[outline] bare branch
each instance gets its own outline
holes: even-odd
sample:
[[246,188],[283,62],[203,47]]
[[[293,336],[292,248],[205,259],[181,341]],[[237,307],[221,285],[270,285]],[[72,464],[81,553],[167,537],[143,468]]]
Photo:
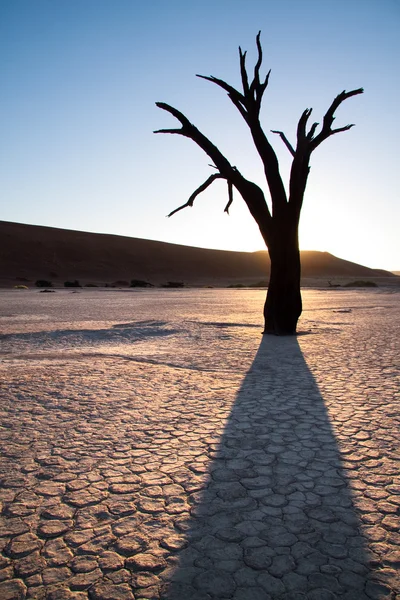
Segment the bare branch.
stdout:
[[211,76],[195,75],[198,77],[214,83],[223,89],[227,92],[230,99],[246,121],[248,117],[247,112],[247,106],[245,97],[232,86],[228,84],[224,81],[218,78]]
[[350,125],[343,126],[343,127],[331,130],[331,134],[335,134],[341,132],[346,131],[350,129],[356,125],[354,124],[348,124]]
[[195,199],[198,195],[204,191],[217,179],[225,178],[221,174],[217,173],[219,174],[214,174],[209,177],[205,182],[196,189],[185,204],[177,208],[167,215],[167,217],[170,217],[181,210],[187,207],[192,207]]
[[309,132],[308,132],[307,136],[306,136],[309,141],[312,140],[314,135],[315,131],[319,124],[318,122],[315,122],[311,127]]
[[224,212],[226,212],[229,216],[229,209],[233,201],[233,186],[231,181],[229,180],[227,180],[228,190],[228,202],[224,210]]
[[168,112],[180,121],[182,125],[182,130],[159,130],[159,132],[175,132],[173,133],[179,132],[185,135],[184,130],[189,129],[193,126],[186,117],[179,111],[173,107],[165,103],[161,102],[155,102],[156,106]]
[[361,94],[364,92],[363,88],[359,88],[349,92],[343,91],[335,98],[325,115],[323,121],[322,131],[312,140],[310,142],[310,150],[311,152],[323,141],[333,134],[350,129],[352,125],[332,130],[331,128],[335,118],[334,113],[345,100],[353,96]]
[[268,72],[264,81],[264,83],[260,83],[259,88],[256,95],[256,102],[258,112],[260,110],[262,98],[266,88],[267,88],[269,82],[269,78],[271,73],[271,68]]
[[225,178],[232,176],[232,182],[242,176],[232,168],[229,162],[216,146],[189,121],[186,116],[175,108],[165,103],[157,102],[156,105],[160,108],[170,113],[181,122],[182,126],[181,130],[159,130],[162,132],[173,133],[177,133],[191,139],[209,156],[220,172]]
[[250,87],[250,91],[253,97],[259,87],[260,83],[259,73],[262,62],[262,49],[260,39],[261,31],[259,31],[256,37],[256,42],[258,53],[258,58],[254,70],[254,78],[252,83]]
[[276,154],[262,128],[259,119],[260,108],[263,94],[268,84],[270,71],[268,73],[263,83],[261,83],[259,75],[263,57],[260,38],[261,32],[258,32],[256,39],[258,58],[254,70],[254,78],[248,89],[248,78],[245,63],[246,53],[239,49],[240,57],[240,63],[243,87],[243,94],[239,94],[236,90],[221,80],[214,78],[205,78],[214,82],[227,91],[231,100],[235,105],[248,125],[251,132],[254,143],[264,166],[264,170],[271,195],[274,210],[283,208],[287,202],[286,194],[279,170],[279,166]]
[[[222,177],[230,181],[239,192],[246,203],[252,215],[258,224],[263,237],[267,241],[270,237],[272,216],[269,210],[263,191],[255,184],[249,181],[235,168],[231,164],[218,148],[179,111],[165,103],[159,102],[155,104],[160,108],[167,111],[180,121],[182,129],[166,130],[165,132],[177,133],[192,139],[210,158]],[[275,153],[260,125],[259,118],[259,111],[262,93],[268,82],[268,75],[264,83],[260,85],[256,95],[258,100],[250,97],[250,93],[245,96],[221,79],[198,75],[200,77],[218,85],[227,92],[231,100],[239,110],[249,127],[255,144],[263,163],[266,176],[272,199],[272,207],[274,212],[283,208],[287,203],[286,194],[279,171],[278,161]],[[245,53],[241,53],[244,61]],[[260,59],[259,55],[259,67],[261,64]]]
[[179,134],[183,134],[183,130],[182,128],[180,129],[162,129],[153,131],[153,133],[157,134],[160,133]]
[[259,31],[256,37],[256,42],[258,53],[258,59],[255,66],[254,71],[254,77],[250,87],[250,94],[251,98],[255,103],[255,107],[258,114],[260,110],[262,98],[266,88],[267,88],[271,71],[270,69],[263,83],[261,83],[259,74],[263,59],[261,42],[260,39],[261,31]]
[[330,107],[324,117],[323,129],[330,129],[334,119],[334,114],[342,102],[351,97],[360,94],[364,92],[363,88],[358,88],[360,89],[353,90],[349,92],[344,91],[339,94],[333,101]]
[[235,101],[231,94],[228,94],[228,96],[231,100],[242,116],[245,121],[248,122],[248,115],[247,111],[240,103]]
[[286,136],[285,136],[284,132],[275,130],[271,130],[272,133],[278,134],[281,138],[292,155],[293,156],[295,156],[295,151],[293,147],[290,143]]
[[297,149],[303,145],[307,138],[306,135],[306,127],[307,123],[312,111],[312,109],[305,109],[300,118],[298,123],[297,132]]
[[236,101],[238,101],[245,105],[245,97],[238,91],[232,86],[221,79],[213,76],[206,76],[198,74],[196,76],[200,78],[204,79],[216,84],[234,97]]
[[248,77],[246,69],[245,62],[247,52],[242,53],[241,47],[239,47],[240,66],[241,74],[243,89],[244,94],[247,95],[249,92],[249,88]]
[[215,83],[227,92],[231,100],[238,109],[246,122],[251,108],[258,117],[260,109],[262,97],[265,90],[268,84],[270,73],[269,71],[263,83],[260,82],[259,74],[262,62],[262,49],[260,39],[261,32],[259,32],[256,38],[258,53],[258,59],[254,69],[254,79],[249,87],[248,76],[245,63],[247,53],[242,51],[241,47],[239,47],[240,67],[243,90],[243,94],[222,80],[213,76],[196,75],[199,77]]
[[283,208],[287,201],[286,194],[280,174],[278,161],[275,153],[261,126],[259,119],[259,115],[263,93],[268,85],[270,70],[263,83],[260,83],[259,73],[262,63],[262,49],[260,39],[261,32],[259,32],[256,39],[258,54],[258,59],[254,69],[254,78],[249,88],[248,79],[245,63],[246,53],[239,48],[240,64],[243,88],[243,94],[224,81],[213,76],[196,75],[199,77],[214,83],[226,91],[229,97],[242,116],[249,127],[256,147],[264,166],[264,170],[270,191],[272,200],[275,210],[279,208]]

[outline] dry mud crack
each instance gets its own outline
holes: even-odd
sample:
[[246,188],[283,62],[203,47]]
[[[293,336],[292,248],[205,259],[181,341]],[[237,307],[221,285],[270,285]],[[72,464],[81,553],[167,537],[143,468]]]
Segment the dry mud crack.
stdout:
[[[180,318],[179,306],[160,315],[163,335],[158,336],[154,321],[146,338],[143,322],[160,307],[160,297],[146,296],[139,336],[130,322],[133,337],[117,341],[112,336],[124,328],[125,315],[114,319],[93,349],[86,341],[67,347],[60,336],[43,335],[44,327],[6,322],[7,338],[1,363],[0,458],[0,599],[99,600],[207,600],[225,598],[235,600],[336,600],[400,599],[399,365],[400,309],[391,295],[361,292],[308,294],[301,329],[316,333],[294,339],[261,337],[256,327],[261,297],[255,292],[212,292],[221,304],[207,308],[188,291],[180,293],[188,318]],[[335,312],[352,305],[351,313]],[[45,336],[48,347],[40,349]]]

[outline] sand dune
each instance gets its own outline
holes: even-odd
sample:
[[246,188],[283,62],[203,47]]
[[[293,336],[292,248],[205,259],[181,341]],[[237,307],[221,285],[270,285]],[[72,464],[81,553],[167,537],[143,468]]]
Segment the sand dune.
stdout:
[[[266,251],[250,253],[204,249],[136,238],[105,234],[90,233],[0,221],[0,285],[4,287],[21,283],[31,285],[38,279],[49,279],[56,285],[62,285],[65,280],[78,280],[83,284],[92,283],[101,284],[139,279],[148,281],[155,285],[161,285],[169,281],[181,281],[189,285],[227,285],[237,283],[251,284],[269,278],[269,257]],[[386,271],[374,270],[336,257],[326,252],[303,251],[302,256],[302,272],[304,283],[310,278],[321,278],[325,280],[339,278],[392,278],[393,283],[397,279],[395,275]]]

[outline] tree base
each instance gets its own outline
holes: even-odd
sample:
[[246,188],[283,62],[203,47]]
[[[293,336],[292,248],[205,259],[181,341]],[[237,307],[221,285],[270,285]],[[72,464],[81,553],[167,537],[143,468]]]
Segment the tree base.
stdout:
[[268,330],[264,329],[262,332],[262,335],[266,335],[285,336],[296,336],[298,331],[294,330],[295,331],[280,332],[273,330]]

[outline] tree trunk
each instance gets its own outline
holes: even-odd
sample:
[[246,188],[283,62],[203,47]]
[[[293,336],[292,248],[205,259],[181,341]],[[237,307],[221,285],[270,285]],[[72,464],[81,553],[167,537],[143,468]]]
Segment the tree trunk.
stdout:
[[268,248],[271,262],[270,278],[264,310],[265,328],[263,333],[278,335],[295,335],[297,323],[302,311],[302,304],[300,288],[300,279],[301,271],[297,224],[281,222],[276,228],[273,239],[270,243]]

